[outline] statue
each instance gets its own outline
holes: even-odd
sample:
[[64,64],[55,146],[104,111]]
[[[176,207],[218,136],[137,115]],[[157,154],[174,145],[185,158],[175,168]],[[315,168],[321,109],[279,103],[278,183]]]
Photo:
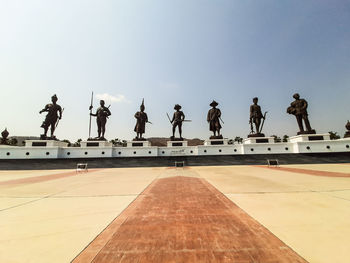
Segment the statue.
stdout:
[[[295,115],[299,128],[299,132],[297,133],[298,135],[303,134],[314,134],[317,132],[316,131],[312,129],[309,122],[307,110],[308,104],[306,100],[304,99],[300,99],[300,95],[297,93],[293,95],[294,100],[295,99],[287,109],[287,113]],[[304,121],[306,129],[306,132],[304,129],[303,125],[303,121]]]
[[[91,112],[93,107],[92,104],[89,108],[90,112],[90,116],[96,117],[96,120],[98,128],[98,137],[97,137],[92,140],[107,140],[104,138],[105,130],[105,126],[108,118],[111,114],[109,107],[105,107],[105,102],[104,100],[100,100],[100,107],[97,109],[95,114],[94,114]],[[90,137],[89,140],[91,140]]]
[[185,116],[183,112],[179,110],[182,108],[179,104],[176,104],[174,107],[175,113],[174,111],[173,118],[170,120],[168,113],[167,115],[171,124],[172,124],[172,137],[169,139],[173,140],[176,140],[175,136],[175,132],[177,126],[178,128],[180,138],[180,140],[183,140],[182,135],[182,124],[185,120]]
[[349,119],[347,123],[345,126],[347,130],[344,136],[344,138],[346,138],[350,137],[350,124]]
[[140,111],[136,112],[134,116],[136,119],[137,121],[134,130],[136,133],[136,138],[133,139],[136,141],[143,141],[145,140],[142,136],[143,133],[145,133],[145,126],[147,122],[148,124],[148,117],[146,113],[144,112],[145,108],[144,103],[144,98],[140,107]]
[[8,145],[6,144],[8,144],[8,139],[7,139],[9,135],[9,131],[8,133],[7,129],[6,127],[4,131],[2,131],[1,136],[2,136],[0,144]]
[[214,99],[210,105],[213,108],[209,110],[207,116],[207,120],[209,124],[209,129],[215,134],[209,138],[212,139],[221,139],[223,138],[221,134],[220,135],[220,130],[222,127],[220,123],[220,119],[223,122],[221,119],[221,113],[220,109],[216,108],[216,107],[218,104]]
[[[56,140],[56,137],[54,136],[54,132],[58,125],[59,121],[62,117],[62,113],[63,111],[60,105],[56,104],[58,99],[56,95],[56,94],[51,97],[52,104],[47,104],[44,109],[43,109],[38,113],[48,112],[44,121],[41,126],[44,130],[44,134],[41,135],[41,139],[47,139]],[[51,128],[51,136],[47,138],[47,133],[50,126]]]
[[[261,107],[257,104],[258,102],[258,98],[256,97],[254,98],[253,99],[253,103],[250,107],[250,118],[249,122],[251,127],[251,131],[248,137],[264,137],[266,136],[262,133],[261,133],[266,116],[266,111],[263,116],[261,109]],[[255,134],[254,132],[253,123],[255,126]],[[262,126],[261,123],[261,119],[263,119],[263,121]],[[260,124],[261,125],[261,129],[260,126]]]

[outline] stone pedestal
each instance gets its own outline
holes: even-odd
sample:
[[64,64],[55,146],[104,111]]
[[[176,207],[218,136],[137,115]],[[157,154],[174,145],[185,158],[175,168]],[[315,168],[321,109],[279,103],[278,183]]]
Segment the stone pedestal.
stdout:
[[187,141],[167,141],[167,147],[187,147],[188,143]]
[[300,142],[317,141],[330,140],[330,136],[327,132],[327,134],[304,134],[290,137],[289,140],[291,143]]
[[146,140],[141,140],[143,141],[139,140],[140,141],[136,140],[134,141],[128,141],[127,143],[127,147],[150,147],[151,145],[151,143],[150,142]]
[[243,144],[248,144],[265,143],[274,143],[274,137],[250,137],[248,138],[243,140]]
[[80,147],[112,147],[113,144],[111,142],[105,141],[96,141],[90,140],[88,141],[81,141],[80,143]]
[[60,141],[54,140],[26,140],[25,143],[25,147],[67,147],[68,143]]
[[205,141],[204,144],[205,146],[209,146],[224,145],[228,145],[228,139],[224,138],[226,139],[210,139]]
[[297,135],[305,135],[316,134],[316,131],[313,129],[309,131],[301,131],[297,132]]

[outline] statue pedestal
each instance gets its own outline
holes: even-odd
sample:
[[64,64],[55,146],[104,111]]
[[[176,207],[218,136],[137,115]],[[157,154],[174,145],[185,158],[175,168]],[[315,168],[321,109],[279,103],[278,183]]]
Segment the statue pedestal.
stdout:
[[243,140],[243,144],[248,144],[265,143],[274,143],[274,137],[251,137],[247,138]]
[[291,143],[300,142],[317,141],[330,140],[330,136],[327,132],[327,134],[303,134],[295,136],[290,137],[289,140]]
[[150,147],[151,145],[151,143],[149,141],[145,140],[137,140],[133,141],[127,141],[127,147]]
[[60,141],[54,140],[25,140],[25,147],[67,147],[68,143]]
[[205,140],[204,145],[207,146],[223,145],[228,145],[228,139],[224,138],[225,139],[213,139]]
[[188,142],[186,141],[167,141],[167,147],[186,147],[188,146]]
[[90,140],[88,141],[81,141],[80,143],[80,147],[84,147],[82,148],[89,147],[112,147],[112,143],[107,141],[96,141]]

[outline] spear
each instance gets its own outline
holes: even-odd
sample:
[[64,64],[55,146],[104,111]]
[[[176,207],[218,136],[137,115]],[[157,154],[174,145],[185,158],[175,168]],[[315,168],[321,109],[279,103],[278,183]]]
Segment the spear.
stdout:
[[92,115],[93,101],[93,92],[92,90],[91,100],[90,109],[90,113],[89,128],[89,138],[91,138],[91,122],[92,118],[91,113]]

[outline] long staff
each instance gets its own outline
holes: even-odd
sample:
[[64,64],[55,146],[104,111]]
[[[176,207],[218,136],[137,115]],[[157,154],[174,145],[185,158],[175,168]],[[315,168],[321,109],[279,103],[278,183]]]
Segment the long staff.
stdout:
[[92,118],[91,113],[92,115],[93,101],[93,93],[92,91],[91,100],[90,109],[90,113],[89,128],[89,138],[91,138],[91,124]]

